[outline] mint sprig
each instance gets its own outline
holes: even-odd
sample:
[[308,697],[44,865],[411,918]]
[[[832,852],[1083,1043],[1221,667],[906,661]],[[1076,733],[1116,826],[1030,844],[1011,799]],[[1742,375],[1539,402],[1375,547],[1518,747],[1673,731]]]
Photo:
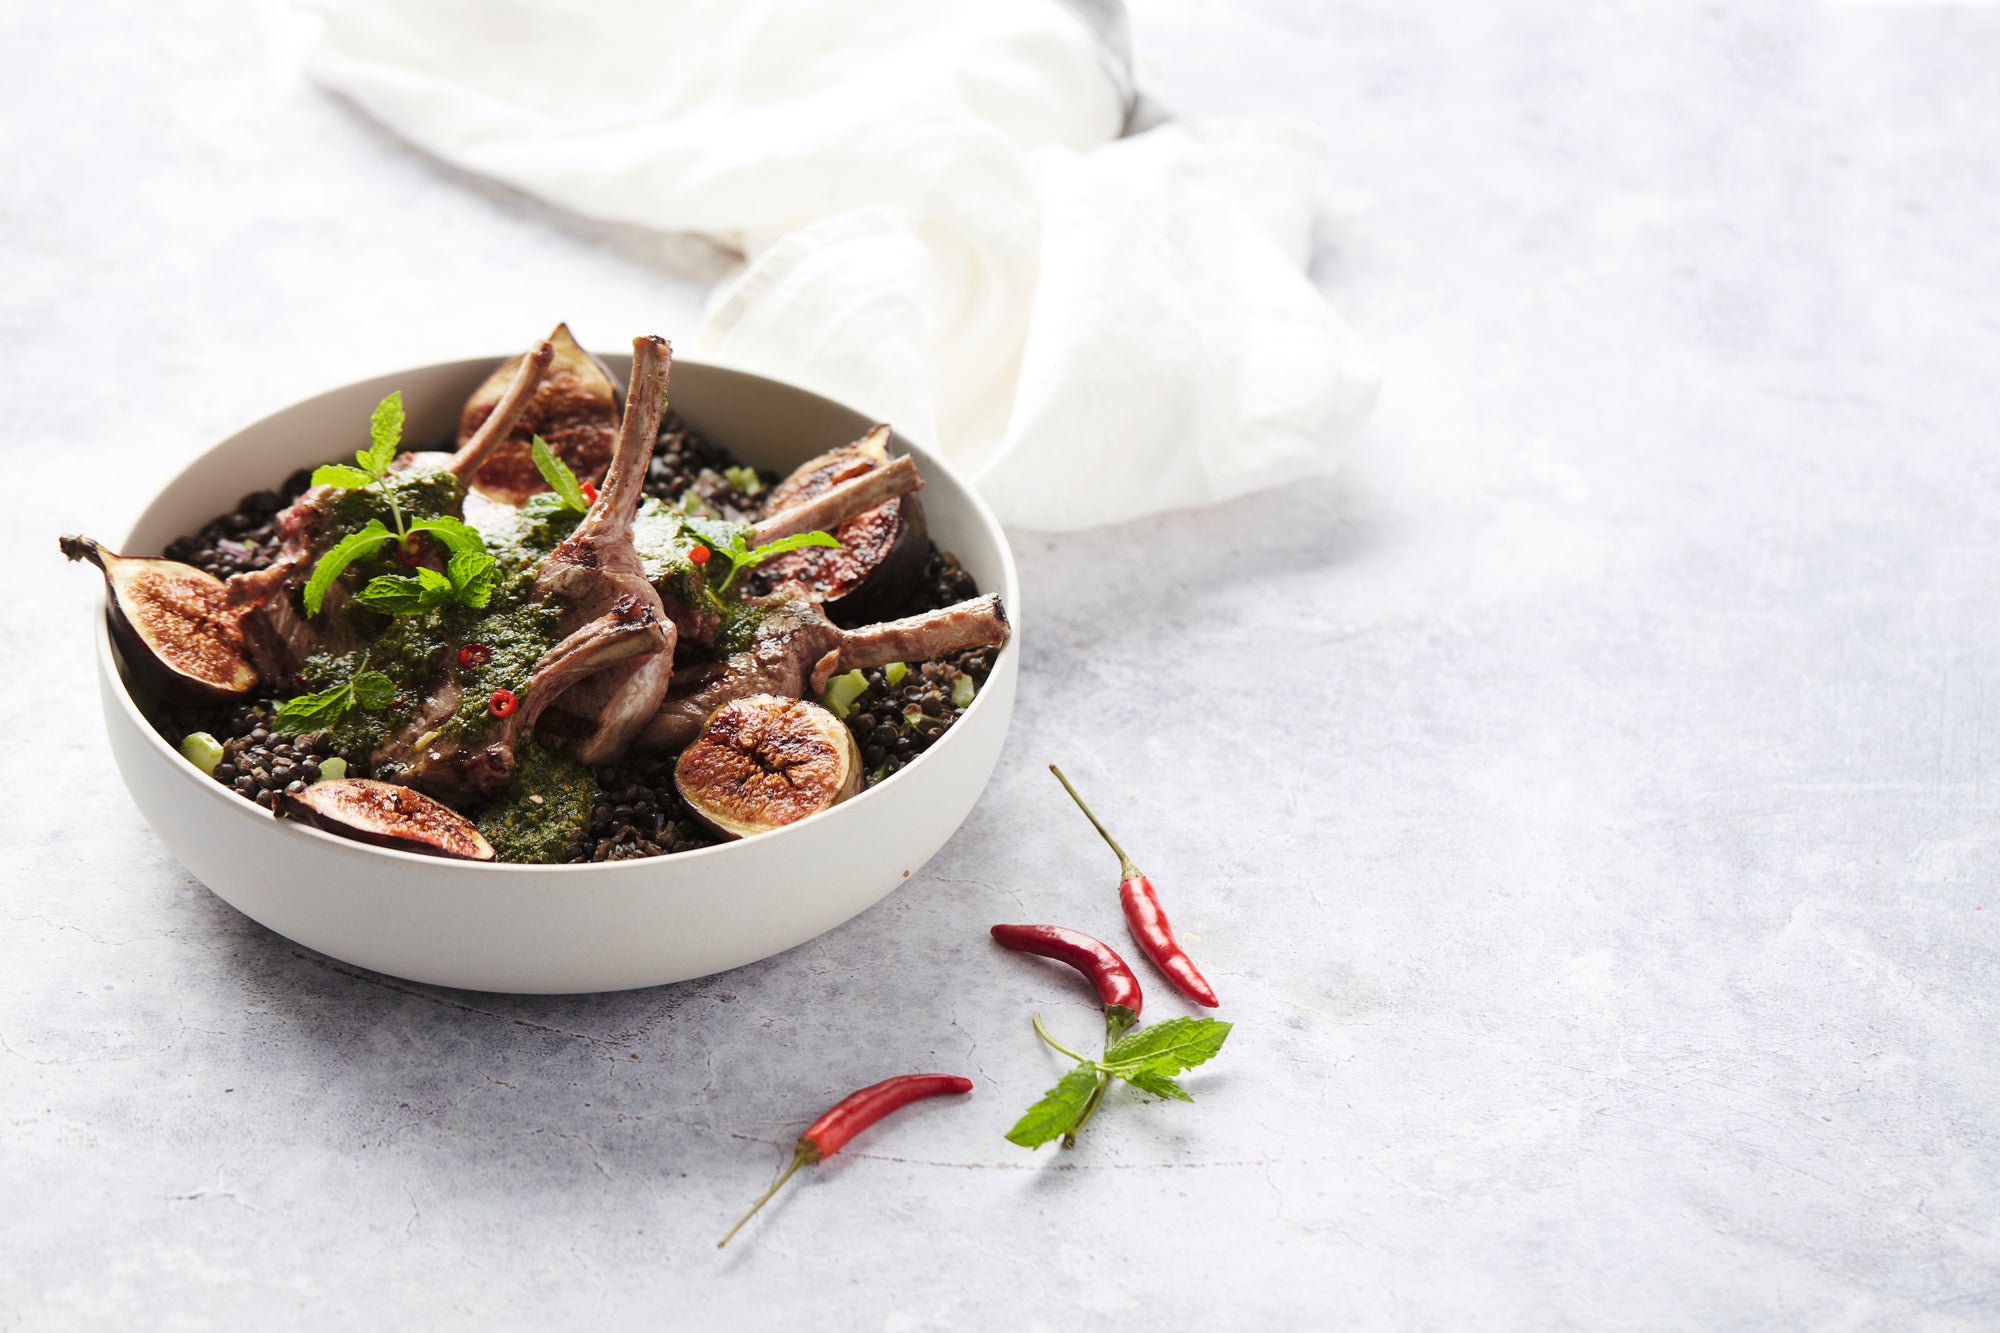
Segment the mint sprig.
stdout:
[[530,445],[531,457],[538,471],[549,488],[562,500],[564,507],[580,514],[587,512],[589,505],[583,494],[579,480],[563,460],[557,456],[541,436],[535,434]]
[[475,608],[485,606],[490,599],[497,579],[497,563],[491,555],[481,551],[463,551],[450,557],[446,573],[420,566],[412,576],[386,575],[374,577],[353,599],[358,604],[389,615],[415,615],[454,602]]
[[357,706],[365,711],[377,711],[389,705],[395,694],[395,683],[385,674],[377,671],[363,670],[347,681],[329,690],[296,696],[280,705],[272,728],[282,734],[297,734],[331,728]]
[[748,546],[747,537],[750,530],[746,525],[702,518],[683,519],[683,528],[710,550],[712,556],[726,560],[729,567],[715,590],[718,595],[725,593],[740,573],[778,555],[809,547],[840,547],[839,540],[826,532],[816,531],[795,534],[752,548]]
[[359,603],[393,614],[409,614],[454,600],[475,608],[487,604],[498,576],[480,532],[455,516],[445,515],[405,521],[388,475],[400,448],[406,417],[399,391],[381,400],[370,416],[370,446],[355,453],[356,466],[329,464],[314,470],[312,484],[351,490],[380,485],[392,511],[393,531],[374,518],[359,530],[344,537],[319,558],[302,593],[308,617],[319,615],[327,590],[353,562],[372,556],[391,540],[406,549],[417,534],[433,536],[450,554],[449,575],[421,569],[415,576],[384,576],[374,579],[355,597]]
[[[326,485],[342,489],[357,489],[384,482],[399,450],[405,421],[405,414],[400,392],[394,392],[378,403],[370,417],[370,447],[355,452],[356,467],[339,464],[329,464],[316,469],[311,478],[313,486]],[[404,530],[394,496],[390,492],[389,497],[399,536]]]
[[1214,1018],[1179,1018],[1132,1032],[1110,1045],[1098,1060],[1086,1058],[1055,1040],[1035,1015],[1034,1028],[1048,1045],[1077,1062],[1058,1084],[1040,1099],[1006,1135],[1009,1141],[1031,1149],[1061,1138],[1067,1147],[1101,1104],[1103,1086],[1114,1077],[1161,1099],[1190,1101],[1194,1100],[1172,1076],[1203,1064],[1220,1051],[1233,1025]]

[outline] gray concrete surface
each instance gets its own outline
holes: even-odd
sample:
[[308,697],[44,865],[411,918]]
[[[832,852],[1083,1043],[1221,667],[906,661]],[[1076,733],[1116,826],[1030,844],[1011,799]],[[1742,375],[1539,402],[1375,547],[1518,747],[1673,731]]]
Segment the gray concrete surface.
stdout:
[[[8,503],[0,655],[9,691],[0,944],[0,1328],[1982,1327],[2000,1320],[2000,1086],[1994,1054],[2000,817],[1996,579],[2000,10],[1987,6],[1262,4],[1249,27],[1153,48],[1140,77],[1175,107],[1302,113],[1328,132],[1329,203],[1318,275],[1381,353],[1390,377],[1378,419],[1339,476],[1261,500],[1067,539],[1019,539],[1029,605],[1020,710],[1000,773],[955,841],[881,907],[794,953],[710,980],[622,996],[534,999],[435,991],[353,971],[267,933],[213,899],[162,853],[108,767],[88,664],[89,580],[55,557],[57,530],[117,529],[189,452],[288,400],[371,371],[515,342],[561,316],[601,340],[692,327],[706,270],[698,249],[579,223],[431,164],[294,77],[274,15],[224,4],[8,10],[0,254]],[[1063,760],[1159,880],[1239,1028],[1184,1107],[1117,1101],[1073,1154],[1018,1152],[999,1135],[1057,1071],[1026,1026],[1031,1008],[1082,1039],[1092,1014],[1074,986],[986,944],[990,921],[1040,917],[1116,934],[1110,863],[1041,766]],[[913,1113],[803,1180],[728,1253],[711,1247],[814,1112],[851,1086],[912,1067],[964,1069],[978,1093]]]

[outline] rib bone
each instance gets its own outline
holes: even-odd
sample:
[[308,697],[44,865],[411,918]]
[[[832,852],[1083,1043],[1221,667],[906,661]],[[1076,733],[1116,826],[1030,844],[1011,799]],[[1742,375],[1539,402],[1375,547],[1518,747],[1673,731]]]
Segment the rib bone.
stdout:
[[846,520],[923,486],[913,460],[906,455],[829,489],[797,505],[763,519],[753,527],[748,543],[753,547],[796,534],[815,530],[830,531]]
[[940,609],[844,632],[837,651],[818,665],[810,682],[814,695],[823,692],[831,675],[850,669],[882,666],[897,662],[925,662],[971,648],[997,646],[1006,643],[1011,635],[1010,623],[999,595],[990,594]]
[[473,477],[495,449],[510,437],[514,427],[539,388],[553,360],[553,346],[545,341],[523,361],[512,382],[484,423],[450,458],[447,468],[469,488]]
[[794,584],[758,604],[767,608],[750,647],[706,668],[683,671],[657,714],[634,743],[636,748],[660,752],[678,751],[694,739],[714,710],[737,699],[760,693],[798,698],[819,695],[831,675],[841,668],[899,661],[923,661],[966,648],[1003,646],[1011,631],[1000,598],[989,595],[923,615],[848,631],[839,630]]

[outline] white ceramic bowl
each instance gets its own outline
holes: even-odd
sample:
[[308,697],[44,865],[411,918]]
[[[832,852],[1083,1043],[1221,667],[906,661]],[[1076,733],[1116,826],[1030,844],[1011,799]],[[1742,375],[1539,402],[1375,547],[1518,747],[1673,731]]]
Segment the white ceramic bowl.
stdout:
[[[1011,643],[962,719],[913,765],[876,788],[795,825],[743,841],[664,857],[580,866],[470,864],[375,848],[276,818],[198,772],[145,720],[130,695],[105,616],[99,615],[98,656],[104,711],[114,757],[134,800],[163,843],[215,894],[276,932],[347,962],[416,981],[483,990],[553,994],[626,989],[702,976],[765,958],[816,937],[884,898],[937,851],[970,812],[999,756],[1013,704],[1019,650]],[[341,457],[365,441],[367,416],[380,397],[400,389],[408,415],[407,440],[420,447],[450,436],[465,397],[503,358],[496,356],[411,369],[331,391],[267,417],[199,456],[148,505],[120,550],[149,555],[297,468]],[[852,441],[872,423],[856,412],[791,386],[718,367],[675,361],[669,399],[692,428],[754,463],[784,472],[819,452]],[[941,549],[953,550],[984,591],[1001,593],[1019,632],[1017,572],[999,524],[975,492],[936,458],[898,435],[894,445],[917,458],[930,533]],[[621,384],[629,373],[629,356],[604,356]]]

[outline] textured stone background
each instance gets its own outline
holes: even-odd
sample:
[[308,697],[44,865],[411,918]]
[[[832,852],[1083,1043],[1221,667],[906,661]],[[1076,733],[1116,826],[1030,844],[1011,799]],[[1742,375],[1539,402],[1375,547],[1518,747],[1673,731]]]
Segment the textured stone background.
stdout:
[[[429,163],[296,77],[277,15],[215,2],[109,12],[17,5],[2,14],[0,281],[9,509],[0,653],[10,691],[0,996],[0,1328],[748,1325],[811,1328],[1230,1326],[1952,1327],[2000,1321],[2000,1077],[1996,1077],[1996,571],[2000,9],[1969,6],[1410,5],[1264,1],[1244,28],[1197,6],[1143,73],[1182,108],[1298,112],[1327,131],[1330,195],[1318,275],[1381,353],[1390,377],[1378,419],[1342,474],[1257,502],[1019,547],[1029,602],[1020,711],[1002,768],[970,822],[934,862],[878,909],[792,954],[710,980],[620,996],[538,999],[437,991],[355,972],[261,930],[209,896],[161,852],[108,767],[88,664],[89,579],[56,560],[57,530],[117,530],[188,453],[288,400],[380,369],[516,343],[562,316],[599,342],[690,328],[711,261],[694,248],[580,223]],[[1240,1028],[1186,1106],[1114,1103],[1074,1154],[1017,1152],[999,1134],[1057,1071],[1026,1027],[1031,1007],[1081,1038],[1092,1012],[1066,978],[988,946],[992,920],[1050,918],[1115,934],[1111,864],[1040,765],[1069,764],[1160,881]],[[970,1102],[919,1109],[802,1182],[725,1255],[711,1243],[830,1099],[887,1071],[962,1068],[981,1083]]]

